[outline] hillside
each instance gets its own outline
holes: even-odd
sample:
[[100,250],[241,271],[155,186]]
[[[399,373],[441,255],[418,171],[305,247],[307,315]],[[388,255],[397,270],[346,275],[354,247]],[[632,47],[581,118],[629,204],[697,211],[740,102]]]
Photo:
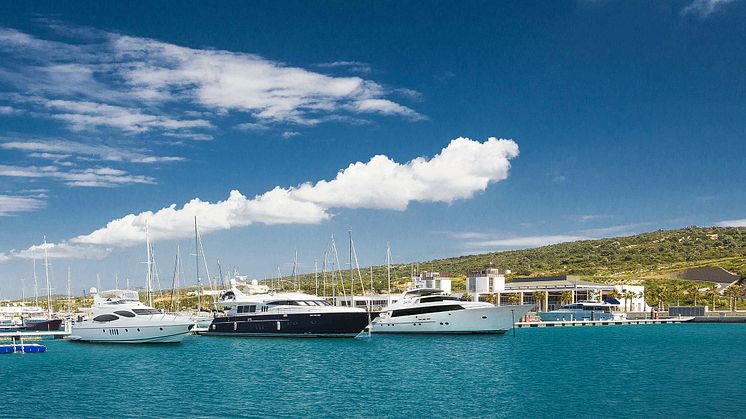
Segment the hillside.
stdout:
[[[746,277],[746,227],[691,227],[677,230],[661,230],[632,236],[564,243],[537,248],[497,252],[418,262],[419,270],[437,271],[456,278],[454,286],[462,288],[466,270],[485,267],[489,265],[512,270],[512,276],[576,275],[599,282],[637,282],[641,280],[656,278],[671,278],[675,272],[685,269],[709,266],[719,266],[742,277]],[[411,264],[392,265],[392,283],[401,284],[407,281],[411,271]],[[386,266],[373,266],[374,288],[385,289]],[[313,275],[303,275],[301,279],[306,289],[313,287]],[[367,288],[370,280],[370,268],[364,268],[362,275]],[[349,279],[349,274],[345,272],[345,278]]]

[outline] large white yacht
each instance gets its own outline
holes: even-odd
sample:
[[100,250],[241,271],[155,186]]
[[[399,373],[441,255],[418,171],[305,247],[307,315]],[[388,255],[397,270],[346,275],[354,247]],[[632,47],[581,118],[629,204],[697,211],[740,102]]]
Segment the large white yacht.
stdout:
[[243,293],[236,284],[232,283],[231,289],[223,294],[217,304],[230,309],[227,316],[214,318],[207,331],[201,331],[200,334],[208,335],[258,337],[274,336],[293,337],[354,337],[367,327],[370,317],[366,310],[359,308],[334,306],[328,303],[324,298],[299,292],[272,293],[268,288],[252,283],[248,288],[248,293]]
[[622,320],[626,318],[626,313],[615,311],[620,305],[607,302],[587,301],[580,301],[572,304],[567,304],[556,310],[545,312],[539,312],[538,315],[542,321],[599,321]]
[[455,297],[447,295],[443,290],[435,288],[416,288],[403,293],[397,302],[383,309],[380,314],[372,323],[372,333],[407,333],[466,334],[470,333],[485,334],[502,334],[510,330],[518,320],[531,310],[533,306],[529,305],[508,305],[498,306],[485,302],[462,301]]
[[136,291],[124,290],[114,290],[98,292],[94,288],[90,290],[94,300],[90,319],[73,322],[70,339],[74,341],[124,343],[176,343],[181,341],[194,325],[194,320],[186,317],[164,314],[159,310],[146,305],[140,302]]

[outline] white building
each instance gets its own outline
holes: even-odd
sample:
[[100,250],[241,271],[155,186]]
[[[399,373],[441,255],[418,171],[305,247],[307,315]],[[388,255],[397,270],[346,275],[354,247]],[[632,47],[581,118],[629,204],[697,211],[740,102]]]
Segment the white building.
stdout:
[[488,268],[480,270],[472,270],[467,272],[467,284],[466,288],[468,293],[476,297],[480,294],[489,294],[501,292],[505,290],[505,274],[510,272],[495,268]]
[[435,288],[443,290],[445,293],[450,294],[452,289],[451,283],[452,281],[450,277],[441,276],[439,272],[422,272],[417,276],[413,277],[412,281],[415,288]]
[[[638,285],[628,285],[624,284],[622,285],[615,285],[613,286],[620,296],[618,299],[622,304],[624,311],[637,312],[646,312],[652,308],[645,303],[644,293],[645,287]],[[628,298],[624,297],[628,294]]]

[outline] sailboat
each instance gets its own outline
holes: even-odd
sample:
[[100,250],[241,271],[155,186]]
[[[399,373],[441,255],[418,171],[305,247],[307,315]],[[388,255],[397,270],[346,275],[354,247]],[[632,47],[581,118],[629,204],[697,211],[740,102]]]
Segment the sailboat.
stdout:
[[47,246],[46,236],[44,236],[44,248],[45,268],[45,272],[47,295],[47,317],[27,317],[23,319],[23,325],[25,330],[48,331],[59,330],[62,324],[62,319],[57,319],[53,318],[53,310],[50,284],[49,279],[49,266]]

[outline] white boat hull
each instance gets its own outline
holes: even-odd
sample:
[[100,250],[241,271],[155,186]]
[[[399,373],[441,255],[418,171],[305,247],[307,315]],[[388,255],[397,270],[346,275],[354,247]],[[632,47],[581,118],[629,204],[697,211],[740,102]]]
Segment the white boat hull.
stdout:
[[178,343],[188,334],[194,324],[190,322],[166,322],[162,323],[150,322],[146,324],[133,322],[110,322],[113,324],[96,324],[96,322],[87,321],[72,325],[71,334],[68,339],[74,341],[116,343]]
[[394,317],[380,317],[375,319],[372,324],[372,333],[408,333],[431,334],[504,334],[514,326],[514,322],[518,321],[534,307],[530,305],[509,305],[502,306],[483,307],[441,312]]

